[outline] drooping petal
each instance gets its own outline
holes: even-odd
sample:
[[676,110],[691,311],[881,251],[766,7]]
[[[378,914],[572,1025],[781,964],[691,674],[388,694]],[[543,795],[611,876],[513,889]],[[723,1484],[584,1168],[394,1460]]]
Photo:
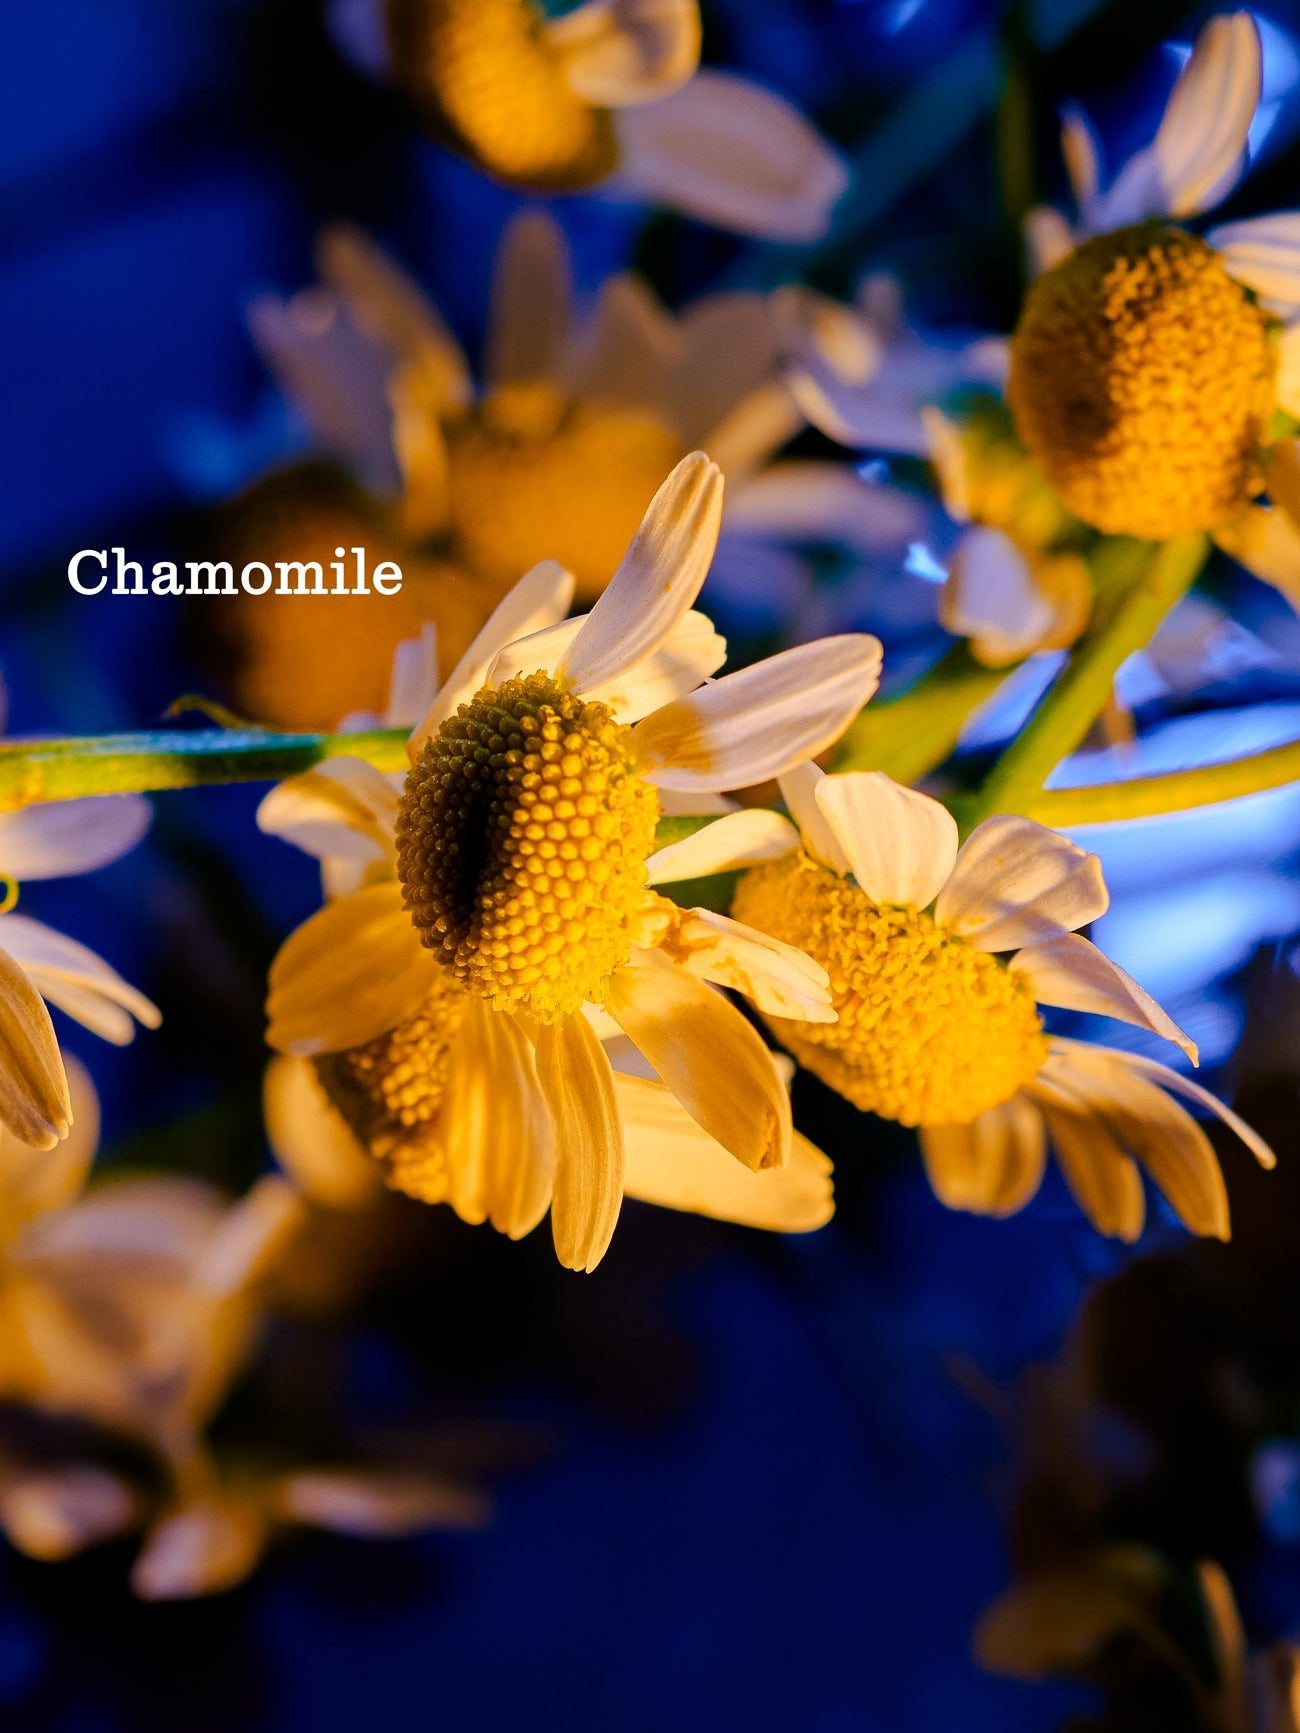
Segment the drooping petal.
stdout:
[[[720,667],[726,656],[726,641],[702,612],[691,609],[675,623],[665,640],[651,653],[613,679],[584,693],[586,699],[607,704],[621,722],[631,723],[667,703],[692,692]],[[555,670],[587,618],[584,614],[512,643],[497,657],[489,674],[490,683],[496,684],[520,674]]]
[[526,637],[563,619],[571,604],[575,579],[554,560],[544,560],[518,581],[495,609],[463,655],[411,737],[408,748],[412,761],[441,725],[464,702],[470,700],[486,681],[488,672],[500,652],[515,639]]
[[1259,105],[1262,87],[1262,51],[1258,27],[1249,11],[1213,17],[1200,32],[1172,93],[1151,149],[1162,201],[1160,213],[1185,218],[1208,209],[1225,198],[1241,174],[1249,131]]
[[554,1119],[557,1149],[552,1202],[552,1226],[557,1257],[566,1268],[590,1272],[596,1268],[609,1246],[622,1205],[624,1182],[624,1139],[611,1064],[591,1024],[580,1014],[543,1026],[537,1037],[537,1071]]
[[1206,1136],[1182,1107],[1107,1051],[1076,1043],[1059,1043],[1045,1069],[1046,1076],[1065,1085],[1092,1110],[1121,1147],[1145,1167],[1184,1224],[1194,1233],[1225,1239],[1229,1237],[1228,1199],[1218,1160]]
[[87,1071],[73,1056],[65,1060],[72,1129],[54,1149],[35,1147],[16,1138],[7,1128],[0,1127],[0,1240],[6,1243],[30,1223],[70,1204],[80,1191],[91,1168],[99,1141],[100,1115],[97,1094]]
[[1099,859],[1064,837],[1029,819],[1001,814],[980,824],[960,849],[950,879],[940,893],[935,908],[936,919],[983,950],[997,952],[1037,943],[1074,931],[1103,915],[1109,902]]
[[516,1017],[491,1010],[481,999],[472,996],[459,1031],[449,1067],[442,1113],[450,1183],[448,1200],[462,1219],[475,1224],[486,1220],[513,1240],[522,1237],[538,1224],[551,1201],[556,1155],[555,1129],[546,1094],[539,1080],[533,1046]]
[[1076,1091],[1068,1071],[1063,1076],[1049,1064],[1025,1091],[1042,1111],[1057,1159],[1072,1194],[1097,1231],[1131,1243],[1140,1236],[1145,1218],[1145,1203],[1139,1170],[1091,1101]]
[[819,239],[827,230],[833,209],[848,183],[844,162],[786,101],[744,79],[721,72],[697,72],[683,88],[660,102],[622,112],[617,118],[622,164],[607,189],[612,193],[677,210],[739,233],[792,241]]
[[711,563],[721,521],[723,486],[722,472],[700,451],[683,459],[657,491],[621,563],[560,660],[555,675],[574,691],[584,695],[617,680],[654,653],[666,640],[695,601]]
[[920,1138],[927,1174],[936,1196],[946,1207],[999,1218],[1015,1214],[1033,1198],[1040,1186],[1045,1164],[1046,1142],[1042,1113],[1025,1095],[1015,1095],[1008,1101],[985,1112],[970,1124],[922,1128]]
[[817,799],[817,789],[827,774],[811,760],[783,774],[778,780],[781,794],[800,832],[804,849],[814,858],[844,877],[851,872],[849,861]]
[[798,850],[801,841],[793,825],[779,813],[757,809],[743,809],[723,817],[682,840],[657,850],[647,861],[647,879],[650,884],[674,882],[737,869],[785,856]]
[[379,1171],[325,1096],[309,1060],[277,1054],[266,1069],[263,1087],[264,1120],[272,1153],[295,1185],[308,1197],[325,1208],[345,1210],[362,1206],[383,1188]]
[[0,874],[17,881],[47,879],[89,872],[113,862],[133,848],[147,831],[152,817],[150,803],[139,795],[115,795],[36,804],[0,814]]
[[1091,942],[1077,933],[1067,933],[1020,950],[1010,961],[1010,970],[1026,979],[1038,1003],[1115,1018],[1146,1029],[1177,1045],[1195,1062],[1197,1055],[1196,1046],[1150,995]]
[[664,949],[682,966],[697,977],[745,995],[764,1015],[821,1023],[836,1021],[826,970],[805,953],[758,930],[707,909],[685,910]]
[[0,940],[46,1000],[55,1004],[103,1038],[119,1045],[131,1042],[134,1032],[132,1017],[148,1028],[157,1028],[162,1020],[159,1010],[93,951],[33,919],[17,914],[0,917]]
[[399,796],[391,780],[370,764],[353,758],[335,758],[278,784],[264,798],[257,809],[258,828],[291,843],[319,860],[340,859],[363,864],[381,861],[392,853]]
[[42,998],[22,968],[6,950],[0,949],[0,1125],[20,1140],[42,1150],[50,1150],[68,1133],[73,1116],[67,1079],[49,1013]]
[[877,689],[881,660],[881,644],[869,635],[854,634],[821,639],[793,648],[719,680],[651,714],[636,727],[634,738],[649,780],[661,786],[681,790],[720,790],[748,786],[783,774],[832,745]]
[[1223,225],[1207,234],[1207,241],[1217,251],[1228,274],[1251,289],[1265,301],[1289,308],[1300,307],[1300,211],[1287,211]]
[[812,1232],[830,1220],[834,1207],[830,1162],[815,1146],[795,1132],[789,1160],[780,1170],[755,1173],[743,1166],[694,1120],[668,1088],[654,1081],[616,1073],[615,1085],[626,1141],[625,1193],[646,1202],[752,1227],[791,1233]]
[[398,884],[390,882],[363,888],[326,905],[288,937],[271,965],[268,981],[268,1043],[281,1052],[310,1056],[359,1046],[383,1034],[415,1014],[432,989],[439,966],[421,944],[402,903]]
[[769,1051],[748,1021],[718,992],[678,967],[632,965],[616,970],[608,986],[604,1005],[694,1119],[747,1167],[756,1170],[783,1166],[789,1154],[792,1130],[788,1097]]
[[957,855],[957,824],[945,807],[927,795],[904,787],[882,772],[853,772],[824,778],[816,788],[816,801],[831,827],[861,889],[875,903],[924,909],[934,900],[948,879]]
[[[1264,1168],[1271,1169],[1276,1165],[1276,1155],[1264,1139],[1220,1099],[1190,1078],[1146,1056],[1087,1044],[1086,1049],[1089,1054],[1103,1053],[1136,1074],[1153,1082],[1168,1091],[1196,1103],[1218,1118],[1236,1134]],[[1054,1043],[1055,1047],[1069,1051],[1085,1044],[1058,1039]]]
[[568,87],[590,104],[620,109],[662,99],[678,89],[695,71],[699,61],[701,30],[698,0],[587,0],[586,4],[550,22],[545,30],[548,46],[560,55]]
[[562,229],[545,213],[525,210],[513,218],[505,232],[496,261],[484,369],[486,378],[492,386],[563,380],[572,300],[570,260]]

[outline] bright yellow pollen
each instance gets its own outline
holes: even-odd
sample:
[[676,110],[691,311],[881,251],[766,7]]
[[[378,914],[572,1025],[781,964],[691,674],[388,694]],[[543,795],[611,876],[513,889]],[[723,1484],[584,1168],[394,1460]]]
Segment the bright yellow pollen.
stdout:
[[1263,487],[1261,453],[1274,409],[1275,361],[1266,317],[1202,240],[1176,229],[1148,222],[1089,240],[1032,285],[1012,344],[1008,396],[1020,436],[1073,513],[1104,532],[1156,539],[1215,528],[1236,516]]
[[658,486],[683,454],[678,439],[649,415],[568,404],[559,392],[544,385],[506,387],[493,394],[474,415],[448,429],[449,494],[454,544],[465,565],[493,582],[512,582],[544,556],[555,558],[575,575],[579,599],[595,599],[614,572]]
[[735,917],[805,951],[828,970],[838,1022],[829,1025],[768,1018],[774,1032],[800,1063],[858,1107],[911,1126],[969,1123],[984,1111],[1009,1099],[1038,1072],[1047,1056],[1047,1043],[1032,995],[1024,983],[997,960],[940,927],[928,913],[874,905],[858,887],[801,854],[751,870],[740,880],[733,911]]
[[318,1059],[315,1063],[317,1077],[330,1102],[368,1154],[384,1163],[389,1184],[427,1201],[440,1201],[445,1187],[445,1165],[438,1124],[446,1083],[450,1049],[469,1003],[463,990],[449,977],[437,977],[434,989],[415,1015],[386,1034],[362,1046]]
[[590,106],[568,88],[561,61],[547,43],[542,12],[529,0],[387,0],[394,73],[425,112],[427,123],[489,173],[539,189],[578,189],[606,178],[618,164],[618,146],[609,112]]
[[407,907],[423,942],[453,977],[499,1010],[524,1011],[546,1022],[576,1011],[585,1000],[599,1000],[605,979],[630,953],[658,816],[657,792],[637,772],[630,729],[617,723],[606,705],[576,698],[539,672],[484,689],[442,725],[409,773],[397,824],[398,871]]

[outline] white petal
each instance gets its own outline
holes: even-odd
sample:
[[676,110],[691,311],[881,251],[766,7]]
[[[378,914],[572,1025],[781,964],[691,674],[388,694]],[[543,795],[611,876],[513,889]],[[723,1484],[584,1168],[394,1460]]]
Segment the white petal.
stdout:
[[[607,683],[584,691],[584,698],[607,704],[621,722],[631,723],[667,703],[695,691],[726,659],[726,642],[705,615],[692,608],[674,624],[666,639],[651,653]],[[555,672],[586,619],[584,614],[512,643],[496,658],[488,677],[494,686],[517,675],[540,671]]]
[[1031,820],[1002,814],[979,825],[960,850],[950,879],[937,899],[935,918],[986,951],[1004,951],[1050,939],[1083,926],[1103,915],[1109,902],[1099,860],[1064,837]]
[[268,973],[268,1042],[279,1051],[311,1056],[359,1046],[385,1033],[415,1014],[432,989],[439,967],[430,952],[422,947],[395,882],[363,888],[328,904],[296,930],[281,947]]
[[819,1023],[836,1022],[826,970],[802,951],[744,924],[701,907],[684,912],[664,949],[694,976],[745,995],[765,1015]]
[[512,219],[501,242],[495,269],[484,372],[492,386],[563,379],[572,299],[568,250],[562,229],[545,213],[526,210]]
[[281,1520],[364,1538],[391,1538],[417,1534],[433,1528],[479,1528],[488,1518],[487,1500],[473,1489],[430,1475],[387,1470],[310,1469],[295,1471],[278,1479],[274,1492],[275,1511]]
[[1046,206],[1032,208],[1026,215],[1023,224],[1025,244],[1031,277],[1036,277],[1060,263],[1074,250],[1076,239],[1070,223],[1059,211]]
[[149,802],[139,795],[117,795],[37,804],[0,815],[0,875],[19,881],[54,878],[92,871],[116,860],[133,848],[148,830],[152,814]]
[[512,1239],[522,1238],[538,1224],[551,1201],[557,1154],[556,1128],[529,1039],[516,1017],[491,1010],[482,999],[472,995],[449,1064],[442,1118],[450,1177],[449,1201],[463,1220],[475,1223],[485,1220]]
[[1116,1018],[1146,1029],[1177,1045],[1195,1062],[1198,1054],[1194,1043],[1143,988],[1085,938],[1075,933],[1067,933],[1019,951],[1010,961],[1010,970],[1026,979],[1038,1003]]
[[661,708],[636,726],[635,739],[650,780],[663,787],[682,790],[727,789],[748,786],[782,774],[830,747],[873,695],[879,680],[882,648],[874,637],[857,634],[822,639],[790,649],[706,686],[692,696]]
[[26,1474],[5,1489],[0,1499],[0,1523],[12,1544],[28,1557],[48,1561],[63,1560],[101,1542],[128,1532],[140,1517],[140,1499],[125,1480],[91,1463],[71,1463]]
[[945,886],[957,857],[958,825],[944,806],[922,793],[903,787],[882,772],[853,772],[825,777],[816,788],[817,803],[830,826],[862,891],[875,903],[917,908],[926,908]]
[[1076,1201],[1098,1231],[1131,1243],[1140,1236],[1146,1213],[1140,1173],[1121,1140],[1115,1136],[1098,1106],[1066,1068],[1049,1063],[1026,1091],[1043,1112],[1060,1168]]
[[864,481],[849,464],[798,458],[774,464],[732,489],[724,521],[725,530],[790,539],[835,544],[867,552],[877,551],[882,545],[897,546],[898,519],[889,506],[890,495]]
[[1277,357],[1278,367],[1276,389],[1278,407],[1300,420],[1300,319],[1283,328],[1277,343]]
[[1225,270],[1237,281],[1244,284],[1266,301],[1279,303],[1290,308],[1300,306],[1300,211],[1287,211],[1219,226],[1207,235],[1206,240],[1220,254]]
[[409,748],[412,761],[442,723],[486,683],[488,672],[499,653],[515,639],[525,637],[563,619],[572,603],[574,577],[554,560],[545,560],[520,579],[497,606],[466,651],[411,737]]
[[1300,526],[1283,510],[1251,507],[1213,534],[1217,545],[1263,581],[1273,585],[1295,608],[1300,609]]
[[670,424],[686,448],[710,447],[711,437],[737,410],[780,375],[781,345],[771,297],[749,289],[711,294],[685,307],[677,322],[675,351],[665,379]]
[[591,1024],[582,1015],[562,1018],[540,1030],[537,1042],[538,1075],[555,1123],[557,1152],[552,1203],[552,1226],[557,1257],[567,1269],[594,1271],[608,1249],[623,1201],[624,1140],[611,1065]]
[[327,1100],[310,1061],[279,1054],[272,1059],[264,1076],[263,1105],[267,1135],[273,1154],[295,1185],[313,1201],[329,1209],[355,1209],[372,1200],[382,1186],[378,1165],[368,1157],[343,1120]]
[[[1086,1051],[1090,1053],[1104,1053],[1137,1074],[1199,1105],[1217,1117],[1237,1135],[1263,1167],[1271,1169],[1276,1165],[1276,1155],[1264,1139],[1222,1101],[1193,1080],[1156,1061],[1141,1055],[1086,1044]],[[1056,1039],[1053,1043],[1054,1048],[1071,1051],[1085,1044]]]
[[280,1174],[263,1174],[247,1193],[226,1211],[195,1262],[191,1280],[207,1295],[227,1299],[248,1292],[272,1271],[298,1233],[306,1206],[301,1194]]
[[674,209],[740,233],[793,241],[818,239],[827,231],[834,206],[848,184],[846,165],[792,106],[770,92],[734,75],[699,71],[680,91],[660,102],[623,112],[617,118],[623,162],[608,191]]
[[618,680],[655,652],[666,640],[697,597],[711,563],[721,521],[723,482],[721,471],[700,451],[683,458],[656,493],[624,558],[574,638],[556,671],[557,677],[581,695]]
[[211,1496],[190,1501],[163,1518],[149,1532],[130,1574],[131,1587],[140,1598],[149,1601],[191,1599],[228,1589],[248,1576],[260,1557],[267,1540],[266,1520],[250,1502]]
[[423,627],[419,637],[399,642],[395,649],[388,701],[383,714],[383,723],[385,727],[413,729],[435,700],[439,687],[436,626],[430,622]]
[[706,792],[678,792],[661,788],[659,796],[661,817],[674,817],[719,816],[739,810],[739,803],[724,795]]
[[773,379],[764,383],[737,404],[708,434],[705,442],[710,453],[734,484],[749,482],[753,473],[767,463],[779,449],[804,430],[806,418],[784,379]]
[[96,953],[39,922],[17,914],[0,917],[0,943],[22,965],[30,979],[44,997],[110,1041],[123,1045],[133,1037],[132,1017],[148,1028],[158,1028],[162,1016],[153,1003],[131,986]]
[[676,90],[695,72],[699,60],[701,31],[698,0],[587,0],[586,4],[550,22],[545,31],[547,43],[562,59],[566,82],[578,96],[598,107],[620,108],[661,99]]
[[848,858],[835,835],[834,829],[822,811],[817,798],[817,789],[827,774],[811,760],[783,774],[778,780],[781,794],[799,829],[804,849],[813,857],[842,876],[847,876],[851,870]]
[[1258,27],[1248,11],[1213,17],[1201,31],[1172,93],[1152,147],[1162,199],[1162,212],[1177,217],[1191,216],[1221,202],[1238,179],[1243,165],[1249,131],[1258,108],[1262,89],[1262,52]]
[[[639,411],[672,426],[670,377],[683,344],[677,324],[641,277],[620,275],[606,279],[598,292],[595,310],[583,335],[582,350],[575,364],[575,392],[582,398],[618,409]],[[699,443],[695,438],[685,438],[684,447]]]
[[919,1136],[930,1186],[946,1207],[999,1218],[1015,1214],[1031,1200],[1041,1185],[1047,1147],[1042,1115],[1034,1104],[1021,1094],[986,1112],[969,1124],[923,1128]]
[[618,1074],[615,1083],[626,1139],[625,1188],[628,1195],[660,1206],[702,1214],[717,1219],[780,1232],[812,1232],[829,1220],[834,1208],[830,1161],[806,1139],[795,1132],[789,1161],[781,1170],[756,1173],[741,1165],[721,1144],[707,1134],[661,1083]]
[[1062,153],[1075,202],[1080,211],[1085,211],[1098,190],[1100,178],[1098,141],[1086,115],[1079,107],[1071,105],[1062,113],[1060,142]]
[[657,850],[646,862],[649,884],[667,883],[724,872],[780,858],[798,850],[800,845],[797,831],[781,814],[761,809],[743,809],[721,818],[678,842]]
[[1020,660],[1041,646],[1053,623],[1055,609],[1038,587],[1028,561],[1005,533],[977,524],[964,531],[952,560],[949,576],[940,595],[939,620],[947,632],[972,639],[972,651],[985,666],[1002,667]]
[[336,758],[278,784],[260,803],[257,813],[258,828],[291,843],[319,860],[342,859],[364,863],[382,860],[392,852],[399,797],[391,780],[362,759]]
[[719,992],[697,980],[680,967],[661,963],[656,966],[629,965],[614,972],[607,989],[604,1005],[696,1121],[746,1166],[755,1170],[782,1166],[789,1155],[792,1131],[788,1095],[771,1055],[752,1025]]

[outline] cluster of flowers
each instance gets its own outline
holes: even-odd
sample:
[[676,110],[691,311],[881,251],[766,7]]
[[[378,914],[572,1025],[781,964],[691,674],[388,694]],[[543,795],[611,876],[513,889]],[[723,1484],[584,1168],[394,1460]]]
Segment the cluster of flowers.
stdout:
[[[1109,902],[1098,858],[1026,815],[994,807],[962,833],[949,805],[878,768],[847,768],[843,742],[877,689],[883,649],[861,632],[818,637],[721,676],[727,645],[697,603],[713,563],[781,581],[791,549],[811,541],[877,549],[909,540],[917,505],[835,460],[780,455],[810,425],[847,447],[928,457],[961,534],[941,596],[941,623],[989,670],[1081,642],[1124,601],[1097,554],[1114,537],[1172,544],[1206,534],[1292,595],[1300,574],[1299,216],[1234,224],[1201,238],[1186,226],[1239,176],[1261,85],[1256,26],[1242,13],[1206,26],[1152,142],[1102,191],[1092,133],[1073,116],[1064,136],[1080,217],[1034,214],[1036,275],[1012,340],[946,348],[905,327],[891,286],[872,279],[852,307],[800,287],[720,295],[673,316],[631,275],[608,280],[590,310],[576,311],[559,230],[530,212],[507,231],[481,380],[414,283],[360,234],[325,236],[319,287],[253,308],[254,338],[319,446],[343,460],[423,565],[409,638],[367,634],[340,602],[323,665],[297,646],[304,683],[340,662],[392,662],[387,708],[341,727],[410,731],[404,773],[340,752],[270,790],[259,824],[320,861],[323,907],[285,941],[269,973],[267,1129],[282,1171],[232,1206],[186,1181],[115,1181],[78,1196],[94,1155],[94,1097],[60,1055],[45,999],[115,1042],[157,1011],[90,952],[15,912],[0,914],[0,1164],[10,1397],[88,1416],[144,1442],[166,1469],[160,1492],[81,1461],[55,1472],[15,1456],[0,1479],[0,1522],[21,1547],[50,1556],[140,1524],[139,1588],[149,1595],[196,1593],[236,1580],[277,1523],[311,1521],[380,1533],[476,1513],[473,1495],[447,1484],[303,1469],[232,1485],[219,1475],[202,1430],[245,1358],[276,1270],[312,1207],[364,1209],[386,1186],[518,1239],[549,1215],[559,1263],[591,1272],[608,1252],[625,1196],[779,1232],[815,1230],[832,1214],[831,1159],[792,1128],[789,1056],[858,1109],[916,1129],[933,1190],[948,1207],[1005,1217],[1034,1198],[1050,1151],[1097,1230],[1133,1241],[1144,1226],[1143,1170],[1192,1233],[1228,1237],[1229,1203],[1215,1150],[1189,1106],[1218,1115],[1267,1166],[1271,1150],[1187,1074],[1141,1054],[1050,1033],[1043,1008],[1118,1018],[1197,1058],[1193,1043],[1152,998],[1081,933]],[[597,0],[548,24],[521,0],[362,0],[334,8],[337,38],[376,76],[393,78],[440,136],[493,176],[536,189],[606,188],[774,238],[821,234],[845,181],[840,161],[788,107],[736,78],[701,71],[694,0]],[[91,869],[133,846],[148,818],[136,797],[33,806],[0,819],[0,865],[11,881]],[[248,691],[265,690],[320,613],[296,601],[265,623]],[[731,888],[726,911],[680,894],[702,878]]]

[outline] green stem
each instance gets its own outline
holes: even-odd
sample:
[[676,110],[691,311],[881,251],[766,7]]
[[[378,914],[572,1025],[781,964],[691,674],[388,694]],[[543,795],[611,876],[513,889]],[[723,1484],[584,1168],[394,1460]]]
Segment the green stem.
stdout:
[[337,755],[360,758],[387,772],[407,768],[407,730],[393,729],[342,734],[288,735],[256,730],[208,730],[190,733],[157,732],[0,745],[0,811],[13,810],[38,801],[56,801],[101,794],[156,791],[222,783],[278,781]]
[[1300,782],[1300,742],[1291,742],[1236,760],[1113,783],[1041,791],[1025,803],[1024,814],[1055,829],[1152,817],[1202,807]]
[[1209,548],[1205,536],[1175,538],[1152,549],[1143,575],[1113,598],[1071,653],[1067,663],[1041,700],[1022,730],[1000,758],[968,808],[976,822],[997,812],[1024,812],[1043,787],[1052,771],[1081,744],[1110,699],[1116,673],[1128,656],[1145,646],[1199,573]]
[[965,643],[958,643],[902,695],[869,704],[841,739],[834,763],[834,770],[883,770],[898,782],[912,786],[950,755],[970,714],[994,693],[1011,670],[987,668],[976,661]]

